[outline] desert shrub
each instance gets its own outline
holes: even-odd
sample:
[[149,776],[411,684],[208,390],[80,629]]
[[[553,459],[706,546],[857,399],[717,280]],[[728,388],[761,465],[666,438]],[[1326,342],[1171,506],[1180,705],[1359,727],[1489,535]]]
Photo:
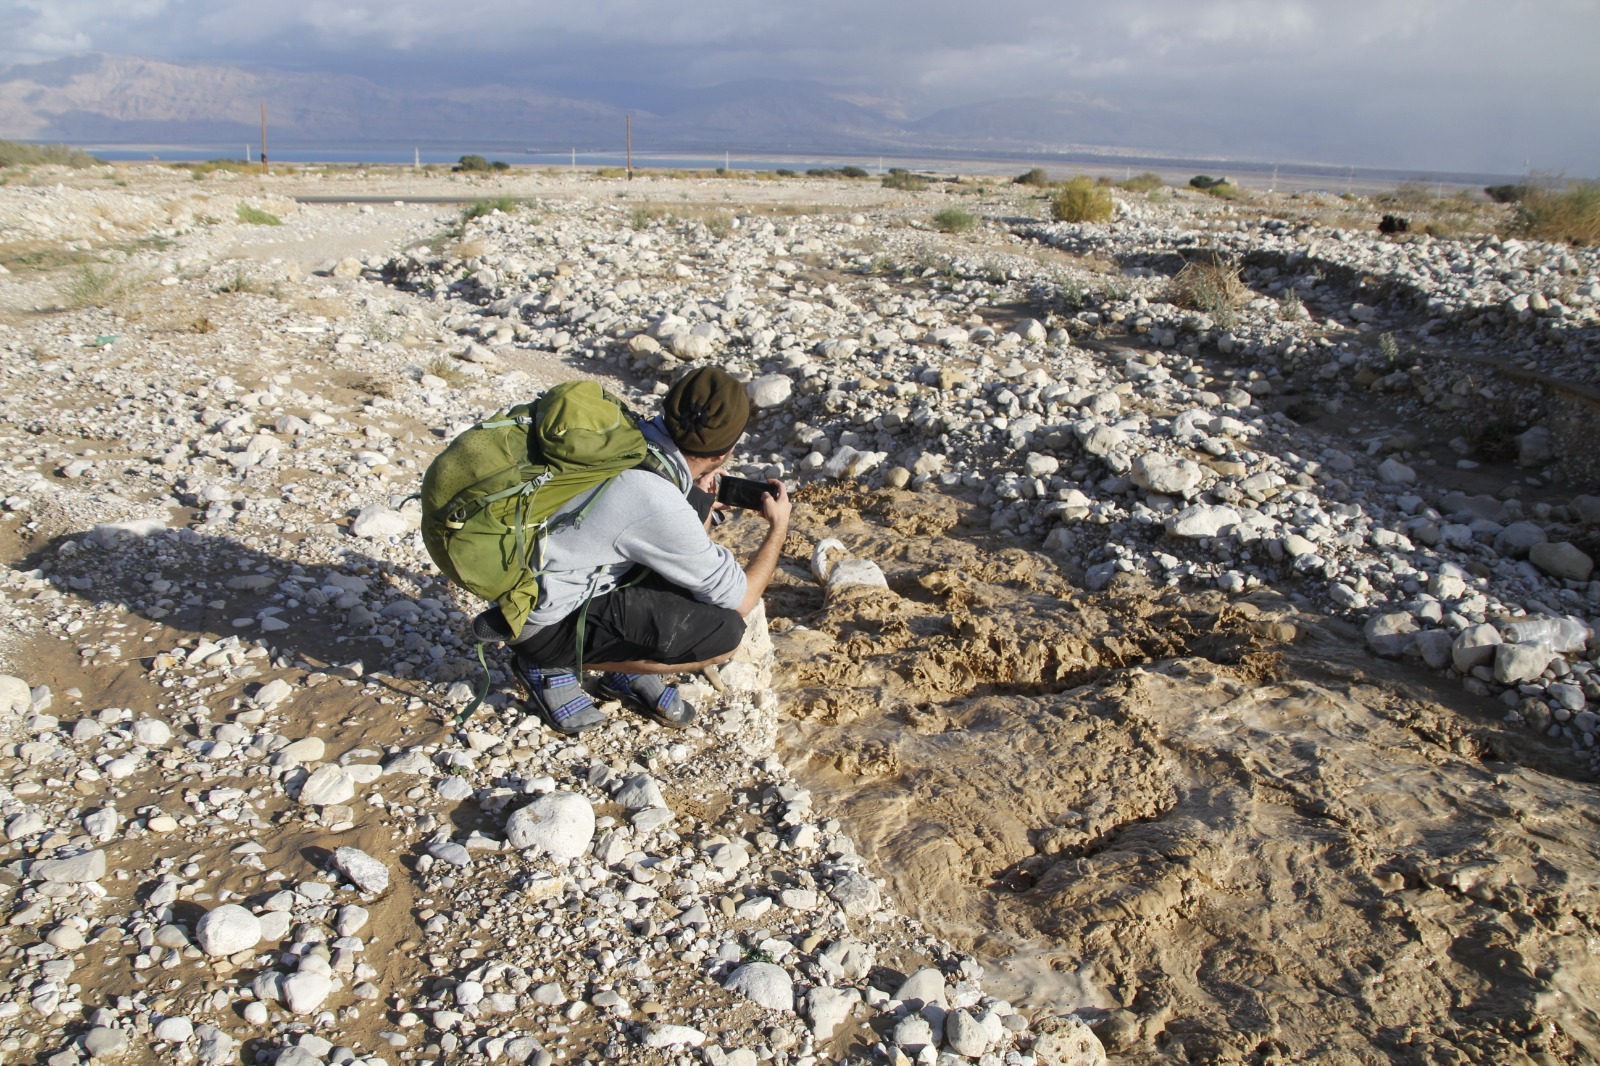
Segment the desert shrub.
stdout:
[[1485,187],[1483,191],[1493,202],[1503,204],[1514,204],[1522,202],[1532,189],[1530,185],[1522,183],[1493,185]]
[[510,197],[479,198],[461,209],[461,220],[465,222],[489,215],[496,211],[505,214],[513,214],[520,206],[520,201]]
[[233,293],[231,294],[254,292],[257,288],[254,282],[245,271],[242,265],[235,265],[234,272],[219,285],[217,291],[221,293]]
[[651,222],[666,216],[666,212],[658,207],[640,205],[632,209],[629,214],[629,226],[635,230],[642,230],[648,227]]
[[1298,321],[1306,317],[1304,306],[1297,290],[1291,287],[1285,290],[1279,300],[1279,316],[1281,320],[1289,322]]
[[1156,174],[1151,171],[1132,176],[1117,184],[1118,187],[1131,192],[1143,192],[1147,193],[1166,188],[1165,182]]
[[1191,187],[1202,190],[1208,190],[1215,186],[1226,182],[1226,178],[1215,178],[1208,175],[1201,174],[1191,177],[1188,183]]
[[1052,199],[1051,204],[1052,217],[1057,221],[1072,222],[1105,222],[1111,219],[1114,209],[1113,201],[1108,189],[1085,176],[1079,175],[1062,184]]
[[1568,242],[1577,245],[1600,245],[1600,181],[1571,182],[1563,189],[1531,189],[1517,207],[1516,229],[1524,235],[1541,240]]
[[929,184],[928,179],[910,172],[902,168],[892,168],[881,180],[882,187],[891,189],[916,192],[926,189]]
[[838,173],[845,178],[860,179],[866,178],[870,176],[866,170],[858,166],[851,165],[840,168]]
[[71,310],[124,304],[143,287],[146,278],[115,267],[99,267],[92,264],[82,264],[69,278],[60,290],[60,302],[63,309]]
[[1397,340],[1391,332],[1384,332],[1377,337],[1378,354],[1383,366],[1391,372],[1399,367],[1403,359],[1401,350]]
[[56,164],[80,168],[104,162],[78,149],[58,144],[32,144],[0,139],[0,168],[18,166]]
[[460,387],[468,381],[467,375],[461,370],[458,362],[449,356],[441,354],[434,357],[423,369],[423,373],[439,378],[452,387]]
[[974,214],[959,208],[950,207],[941,210],[933,216],[933,223],[940,231],[950,233],[966,232],[971,230],[977,225],[978,219]]
[[260,164],[255,164],[240,160],[224,159],[216,159],[196,162],[171,164],[174,169],[187,169],[195,180],[202,180],[214,173],[223,172],[243,174],[248,173],[252,174],[260,172]]
[[1044,168],[1035,167],[1013,179],[1014,184],[1037,187],[1048,187],[1050,183],[1047,173]]
[[237,217],[240,222],[250,224],[273,226],[282,225],[282,220],[273,214],[241,202],[237,208]]
[[485,157],[475,154],[468,154],[460,157],[457,164],[451,170],[458,172],[486,172],[490,170],[490,163]]
[[1229,328],[1234,320],[1234,313],[1250,297],[1250,290],[1242,279],[1239,266],[1232,262],[1189,262],[1170,282],[1167,298],[1174,305],[1199,311],[1208,315],[1221,327]]
[[774,172],[775,175],[779,177],[793,177],[797,176],[797,172],[795,170],[787,168],[777,168]]

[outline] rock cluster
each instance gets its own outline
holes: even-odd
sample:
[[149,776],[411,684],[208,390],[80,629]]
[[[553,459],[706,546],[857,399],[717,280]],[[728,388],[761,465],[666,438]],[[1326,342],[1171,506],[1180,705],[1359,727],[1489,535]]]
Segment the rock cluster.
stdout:
[[[751,476],[846,479],[977,494],[995,529],[1033,538],[1073,566],[1091,590],[1133,573],[1164,584],[1207,584],[1238,594],[1264,585],[1294,590],[1313,606],[1362,618],[1403,610],[1452,641],[1467,627],[1530,615],[1586,619],[1600,611],[1592,558],[1572,541],[1594,536],[1600,496],[1542,502],[1426,489],[1412,457],[1417,435],[1393,430],[1354,442],[1312,435],[1266,401],[1299,379],[1341,395],[1380,357],[1370,341],[1384,322],[1414,312],[1418,293],[1431,294],[1424,338],[1468,336],[1497,344],[1530,320],[1489,311],[1511,298],[1509,286],[1574,285],[1569,307],[1539,321],[1525,364],[1581,382],[1600,370],[1600,303],[1586,293],[1600,283],[1596,253],[1515,242],[1395,241],[1273,220],[1142,219],[1139,210],[1112,226],[1021,226],[1020,236],[1134,264],[1127,291],[1084,290],[1079,301],[1095,304],[1050,330],[1034,319],[990,325],[1006,300],[1092,284],[1083,278],[1044,278],[1024,260],[946,261],[908,286],[877,258],[846,251],[860,226],[844,221],[743,219],[734,239],[715,240],[695,222],[608,230],[584,216],[490,217],[472,230],[482,254],[463,262],[413,253],[385,267],[395,282],[478,309],[455,328],[481,346],[537,345],[656,377],[658,392],[687,361],[715,359],[747,377],[757,413]],[[1595,701],[1594,646],[1580,640],[1532,670],[1462,672],[1472,692],[1501,694],[1509,714],[1586,750],[1594,747],[1593,717],[1568,713],[1572,689]],[[1168,302],[1172,282],[1137,264],[1170,261],[1203,242],[1215,255],[1251,256],[1246,278],[1261,291],[1227,328]],[[1285,321],[1278,295],[1292,291],[1308,306],[1333,305],[1355,277],[1383,280],[1387,297]],[[1470,409],[1459,385],[1465,373],[1446,369],[1398,376],[1445,410]],[[1152,347],[1093,350],[1072,346],[1071,336],[1111,325],[1153,341]],[[1541,470],[1555,461],[1549,431],[1539,424],[1517,438],[1523,464]],[[1431,638],[1382,646],[1444,670]],[[856,274],[855,283],[815,279],[808,269],[816,261]],[[1542,699],[1548,716],[1522,704]]]
[[[1094,591],[1133,580],[1241,593],[1272,585],[1312,608],[1360,619],[1377,654],[1408,657],[1506,703],[1508,717],[1593,750],[1600,690],[1592,623],[1600,598],[1589,553],[1600,502],[1442,492],[1404,432],[1353,440],[1306,429],[1269,401],[1307,377],[1334,399],[1401,394],[1450,414],[1484,399],[1447,371],[1378,370],[1374,336],[1433,287],[1419,339],[1517,340],[1540,371],[1593,379],[1594,257],[1504,242],[1391,244],[1335,231],[1239,221],[1203,232],[1220,249],[1263,249],[1246,276],[1259,291],[1228,325],[1168,302],[1162,269],[1197,240],[1201,219],[1128,216],[1114,228],[1027,226],[985,260],[930,253],[924,233],[860,215],[649,218],[601,196],[468,221],[454,238],[384,208],[287,207],[283,241],[314,241],[369,216],[408,230],[404,239],[320,264],[226,260],[237,227],[100,188],[128,217],[154,210],[172,247],[126,251],[127,265],[155,279],[134,314],[106,306],[0,326],[0,521],[26,554],[0,571],[8,675],[0,678],[9,971],[0,982],[0,1051],[63,1066],[141,1048],[206,1064],[233,1061],[247,1045],[287,1063],[550,1062],[575,1054],[628,1062],[815,1063],[847,1032],[891,1062],[1099,1062],[1099,1041],[1077,1018],[1037,1025],[983,988],[981,968],[899,915],[851,841],[772,754],[778,706],[759,647],[692,694],[707,720],[680,735],[622,718],[579,741],[548,737],[510,701],[503,670],[486,708],[461,731],[445,724],[472,693],[467,601],[438,578],[421,548],[411,492],[442,441],[492,411],[573,373],[604,374],[645,411],[683,366],[717,361],[745,379],[756,415],[738,461],[745,474],[960,495]],[[815,565],[832,590],[884,585],[882,570],[823,541]],[[1043,267],[1026,253],[1042,242],[1127,261],[1133,274]],[[1563,459],[1560,435],[1536,426],[1516,441],[1527,470],[1543,475]],[[0,203],[19,216],[88,202],[7,185]],[[11,301],[53,307],[41,281],[6,279]],[[1315,326],[1281,315],[1289,291],[1317,315]],[[1382,294],[1353,291],[1359,276],[1387,278]]]

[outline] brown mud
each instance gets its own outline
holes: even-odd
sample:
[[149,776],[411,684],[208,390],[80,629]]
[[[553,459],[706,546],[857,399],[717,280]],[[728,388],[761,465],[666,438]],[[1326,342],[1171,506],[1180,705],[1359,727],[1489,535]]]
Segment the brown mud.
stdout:
[[813,488],[797,508],[789,559],[829,535],[884,569],[890,589],[825,591],[791,564],[768,596],[787,717],[784,756],[888,878],[899,906],[986,963],[992,985],[1028,1005],[1092,1016],[1114,1060],[1129,1062],[1582,1062],[1600,1046],[1596,796],[1571,756],[1501,725],[1499,704],[1474,698],[1422,670],[1372,659],[1347,625],[1301,612],[1273,593],[1241,599],[1125,585],[1099,595],[1073,588],[1051,556],[1006,542],[966,522],[970,505],[952,495]]

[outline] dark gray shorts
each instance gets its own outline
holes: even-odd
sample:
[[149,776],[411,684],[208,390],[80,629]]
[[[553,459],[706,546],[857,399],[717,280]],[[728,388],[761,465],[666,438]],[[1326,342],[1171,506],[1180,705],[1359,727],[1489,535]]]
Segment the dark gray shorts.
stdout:
[[[744,634],[744,619],[734,610],[706,604],[652,573],[639,582],[594,598],[587,607],[583,659],[586,664],[640,660],[669,664],[695,663],[726,654],[739,646]],[[541,628],[511,645],[517,656],[545,669],[576,666],[578,610],[564,619]]]

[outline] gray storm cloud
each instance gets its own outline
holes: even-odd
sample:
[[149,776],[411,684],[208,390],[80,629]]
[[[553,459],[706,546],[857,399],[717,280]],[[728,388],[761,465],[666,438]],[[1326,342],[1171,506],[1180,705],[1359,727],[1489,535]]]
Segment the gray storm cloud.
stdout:
[[642,0],[589,0],[585,4],[491,0],[446,5],[423,0],[331,4],[315,0],[0,0],[1,56],[14,62],[84,50],[355,73],[380,81],[426,77],[437,85],[527,81],[554,90],[608,80],[684,91],[749,78],[802,80],[897,102],[906,114],[1018,96],[1092,94],[1131,111],[1242,131],[1298,124],[1315,114],[1333,140],[1356,149],[1375,123],[1399,124],[1420,144],[1453,143],[1462,162],[1501,159],[1503,168],[1527,155],[1590,173],[1600,168],[1600,105],[1590,83],[1593,45],[1600,40],[1600,1],[1548,0],[1534,8],[1487,0],[1345,0],[1339,4],[1293,0],[1125,0],[1119,3],[921,0],[863,4],[856,0],[694,0],[673,4]]

